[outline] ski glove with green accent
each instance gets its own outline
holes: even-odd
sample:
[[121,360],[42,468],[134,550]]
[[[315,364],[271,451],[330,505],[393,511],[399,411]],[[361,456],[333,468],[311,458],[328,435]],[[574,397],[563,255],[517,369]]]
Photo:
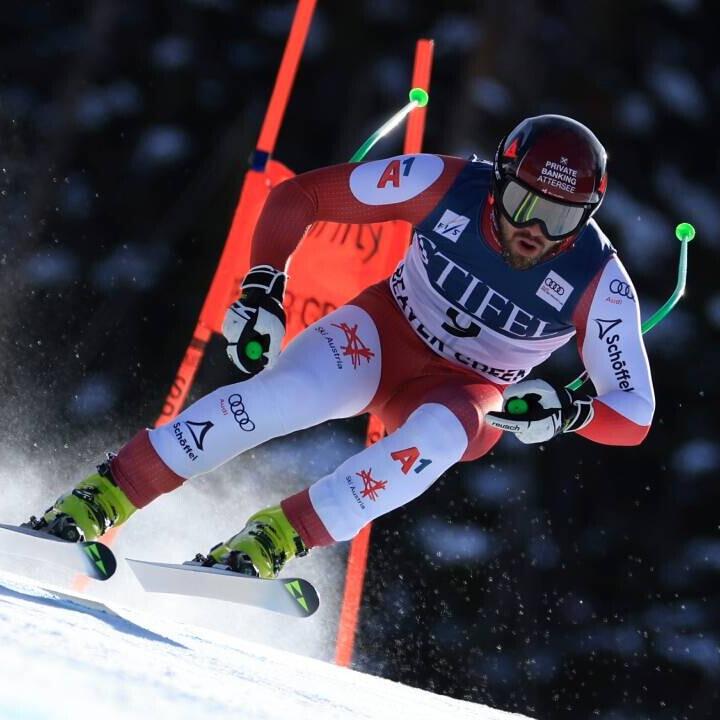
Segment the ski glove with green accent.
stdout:
[[222,327],[222,332],[228,342],[227,349],[228,356],[245,377],[241,379],[248,379],[272,364],[279,354],[282,341],[285,333],[286,321],[283,305],[283,297],[287,278],[286,274],[268,265],[261,265],[251,268],[243,280],[241,297],[227,310]]
[[[503,412],[491,412],[486,414],[485,421],[491,426],[501,430],[514,433],[519,440],[526,444],[545,442],[561,433],[574,432],[588,424],[593,418],[593,398],[588,395],[569,390],[562,386],[555,386],[543,380],[532,379],[509,386],[503,392]],[[508,401],[519,397],[527,403],[527,411],[521,414],[508,413]]]

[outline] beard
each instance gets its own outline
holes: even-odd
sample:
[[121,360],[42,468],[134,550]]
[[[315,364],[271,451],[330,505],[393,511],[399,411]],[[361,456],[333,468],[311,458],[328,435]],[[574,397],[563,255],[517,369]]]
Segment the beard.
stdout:
[[539,262],[539,258],[530,258],[522,256],[512,252],[512,250],[502,241],[502,257],[513,269],[520,270],[526,270],[531,268]]
[[[554,249],[552,246],[544,248],[541,252],[531,257],[521,254],[513,250],[510,240],[519,232],[513,229],[511,231],[500,223],[498,229],[498,237],[501,247],[503,259],[514,269],[519,270],[527,270],[533,267],[546,258]],[[519,231],[521,235],[523,231]]]
[[500,238],[500,242],[502,249],[502,257],[513,269],[520,270],[527,270],[533,267],[545,258],[553,248],[547,248],[537,255],[533,257],[528,257],[520,254],[513,251],[507,239],[501,234]]

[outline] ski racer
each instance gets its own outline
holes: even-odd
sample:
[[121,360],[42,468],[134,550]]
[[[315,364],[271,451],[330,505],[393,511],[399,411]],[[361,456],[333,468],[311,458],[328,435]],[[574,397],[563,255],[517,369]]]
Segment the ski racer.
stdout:
[[[384,422],[389,435],[350,458],[308,488],[252,515],[239,533],[195,561],[263,578],[275,577],[288,560],[313,548],[353,538],[366,523],[416,498],[452,465],[487,455],[505,430],[524,443],[543,443],[562,433],[575,433],[591,441],[613,445],[637,445],[648,433],[655,405],[649,366],[642,338],[637,293],[613,246],[592,218],[602,202],[607,186],[606,151],[589,128],[565,116],[544,115],[525,119],[501,141],[493,163],[429,154],[414,154],[356,164],[340,164],[301,174],[274,187],[267,200],[253,235],[251,262],[239,300],[228,310],[223,326],[229,356],[243,380],[206,395],[164,426],[140,432],[38,518],[32,517],[30,526],[69,540],[95,539],[162,495],[267,440],[330,420],[372,411]],[[311,224],[321,220],[352,224],[404,220],[413,224],[412,244],[393,275],[307,328],[280,354],[285,325],[283,302],[288,259]],[[573,337],[597,393],[596,397],[529,377],[530,371]],[[527,402],[521,415],[508,413],[508,400],[519,396]],[[259,337],[263,351],[260,358],[249,359],[245,347]]]

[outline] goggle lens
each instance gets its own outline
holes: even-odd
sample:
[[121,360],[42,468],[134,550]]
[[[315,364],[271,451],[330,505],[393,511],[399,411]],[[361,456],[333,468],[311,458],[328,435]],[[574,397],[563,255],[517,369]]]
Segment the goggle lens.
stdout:
[[559,240],[571,234],[579,228],[585,220],[589,209],[585,206],[561,203],[536,193],[521,185],[513,180],[509,180],[502,189],[500,196],[500,203],[506,215],[512,224],[520,227],[529,225],[536,222],[541,224],[548,238],[554,240]]

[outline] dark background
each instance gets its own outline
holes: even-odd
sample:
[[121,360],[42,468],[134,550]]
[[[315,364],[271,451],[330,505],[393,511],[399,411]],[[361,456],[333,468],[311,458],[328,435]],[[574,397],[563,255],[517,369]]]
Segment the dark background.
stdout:
[[[672,230],[681,219],[694,222],[699,235],[690,248],[689,289],[680,306],[646,338],[659,402],[653,430],[640,448],[607,448],[570,436],[528,448],[506,437],[488,459],[449,471],[425,496],[375,523],[355,666],[418,687],[543,718],[714,718],[720,713],[720,557],[717,423],[720,305],[714,270],[720,258],[716,117],[720,108],[720,80],[713,3],[694,0],[603,2],[414,2],[410,0],[320,1],[275,156],[297,172],[346,159],[375,127],[406,101],[416,38],[429,37],[436,41],[425,150],[490,158],[501,135],[526,116],[546,112],[566,113],[591,126],[610,154],[608,196],[597,217],[634,277],[646,318],[674,288],[678,245]],[[85,462],[111,447],[88,447],[85,439],[100,426],[113,440],[155,420],[185,348],[218,259],[274,80],[295,3],[210,0],[3,3],[0,24],[0,405],[3,421],[0,460],[12,444],[52,477],[57,459],[70,455]],[[220,343],[212,343],[194,395],[233,378]],[[542,376],[568,382],[580,369],[572,347],[543,368]],[[373,151],[372,157],[394,154],[402,147],[400,132]],[[360,438],[362,422],[349,423]]]

